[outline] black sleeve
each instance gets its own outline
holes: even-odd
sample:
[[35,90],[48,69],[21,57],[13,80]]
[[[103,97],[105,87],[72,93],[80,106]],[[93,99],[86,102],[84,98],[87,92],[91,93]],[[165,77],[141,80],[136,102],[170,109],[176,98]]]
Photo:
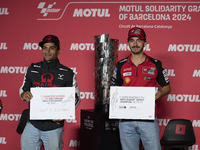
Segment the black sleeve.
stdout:
[[112,81],[112,85],[115,86],[119,86],[123,85],[123,80],[121,76],[121,72],[120,72],[122,65],[118,62],[113,73]]
[[158,84],[162,87],[170,84],[169,81],[168,75],[166,70],[164,68],[161,62],[162,61],[158,61],[156,64],[158,73],[157,80]]
[[20,94],[25,91],[30,91],[30,87],[32,87],[31,73],[30,71],[32,70],[30,69],[31,67],[32,66],[28,67],[27,71],[24,77],[23,83],[20,89]]

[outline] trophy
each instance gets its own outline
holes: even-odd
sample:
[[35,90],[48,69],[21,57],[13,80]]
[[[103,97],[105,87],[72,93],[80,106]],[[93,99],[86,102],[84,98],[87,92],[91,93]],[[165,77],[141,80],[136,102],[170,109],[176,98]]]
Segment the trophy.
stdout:
[[104,34],[95,36],[94,35],[95,55],[95,69],[94,67],[95,75],[95,100],[96,98],[95,107],[94,111],[101,113],[108,113],[109,111],[109,103],[110,95],[109,93],[112,80],[113,72],[118,59],[118,50],[119,40],[117,39],[109,39],[109,34]]

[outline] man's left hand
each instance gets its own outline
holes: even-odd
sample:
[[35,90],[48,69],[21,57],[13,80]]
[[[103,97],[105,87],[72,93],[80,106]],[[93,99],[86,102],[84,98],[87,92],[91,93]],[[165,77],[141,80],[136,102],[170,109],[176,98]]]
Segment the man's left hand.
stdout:
[[161,97],[161,92],[158,90],[155,95],[155,100],[156,100]]
[[51,121],[57,122],[55,123],[60,124],[61,121],[63,121],[63,119],[54,119]]

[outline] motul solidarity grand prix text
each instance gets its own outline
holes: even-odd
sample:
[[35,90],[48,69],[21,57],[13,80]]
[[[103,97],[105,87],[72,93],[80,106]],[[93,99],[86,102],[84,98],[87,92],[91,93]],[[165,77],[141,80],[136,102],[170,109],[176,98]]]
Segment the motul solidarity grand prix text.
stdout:
[[119,20],[160,20],[167,21],[171,20],[176,21],[188,21],[192,20],[192,18],[191,13],[195,12],[196,13],[200,12],[200,6],[198,5],[155,5],[151,4],[153,5],[120,5],[119,8],[119,12],[120,12],[119,16]]

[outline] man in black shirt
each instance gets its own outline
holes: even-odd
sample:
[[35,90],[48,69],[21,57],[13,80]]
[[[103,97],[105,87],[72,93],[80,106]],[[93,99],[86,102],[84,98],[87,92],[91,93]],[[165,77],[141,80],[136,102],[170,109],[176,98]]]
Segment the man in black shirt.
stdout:
[[[24,79],[22,87],[20,89],[20,95],[23,100],[30,102],[33,96],[29,89],[32,87],[70,87],[74,86],[76,93],[76,100],[75,104],[77,108],[80,101],[80,96],[79,91],[76,80],[75,73],[69,68],[63,65],[59,61],[58,56],[61,52],[59,38],[53,35],[48,35],[43,38],[39,45],[42,49],[42,53],[44,60],[40,62],[36,63],[32,63],[28,68]],[[21,150],[31,150],[40,149],[42,142],[46,150],[61,150],[63,146],[62,136],[64,129],[64,120],[59,119],[57,120],[29,120],[26,125],[23,131],[21,138]]]

